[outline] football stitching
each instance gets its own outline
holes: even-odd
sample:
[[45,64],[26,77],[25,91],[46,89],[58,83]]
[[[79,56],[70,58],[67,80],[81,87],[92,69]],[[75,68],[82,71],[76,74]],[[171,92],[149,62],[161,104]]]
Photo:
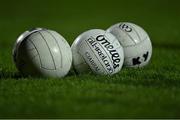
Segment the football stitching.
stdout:
[[[135,26],[133,26],[129,24],[128,24],[132,29],[133,27],[133,29],[137,35],[140,41],[142,41],[138,33],[134,27]],[[136,44],[138,44],[137,42]],[[140,43],[140,42],[139,41],[139,43]]]
[[40,54],[38,50],[32,40],[29,38],[28,41],[29,39],[30,43],[32,43],[37,52],[37,54],[38,54],[41,66],[42,69],[42,62],[40,56]]
[[[53,55],[52,56],[51,50],[46,40],[40,31],[38,31],[38,32],[45,42],[49,50],[50,54],[51,55],[54,66],[55,69],[52,69],[46,68],[44,69],[52,70],[56,70],[56,67]],[[43,66],[42,68],[44,68]]]
[[60,52],[61,58],[61,67],[59,68],[62,68],[63,59],[62,58],[62,52],[59,45],[57,40],[54,35],[50,32],[46,30],[45,31],[51,35],[54,39],[55,41],[58,46]]
[[126,32],[125,31],[120,29],[120,31],[121,31],[127,35],[132,41],[133,42],[136,44],[136,43],[132,37]]
[[148,37],[147,35],[141,42],[135,45],[123,46],[124,48],[133,47],[137,45],[142,44]]

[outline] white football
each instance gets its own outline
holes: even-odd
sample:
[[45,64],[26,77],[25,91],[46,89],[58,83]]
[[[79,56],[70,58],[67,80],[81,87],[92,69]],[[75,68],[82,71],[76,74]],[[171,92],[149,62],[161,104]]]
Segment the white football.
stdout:
[[92,71],[97,74],[104,75],[111,75],[116,73],[120,71],[122,67],[124,59],[124,54],[122,46],[120,44],[114,35],[103,30],[98,29],[94,29],[83,33],[77,37],[71,47],[72,51],[73,59],[73,66],[77,73],[86,73],[90,71]]
[[142,67],[148,64],[151,58],[152,54],[152,46],[150,38],[143,28],[142,28],[139,26],[132,23],[124,22],[113,25],[106,31],[112,33],[118,39],[120,43],[123,47],[124,51],[124,58],[125,56],[124,62],[124,66],[129,67]]
[[27,31],[20,35],[15,44],[13,51],[13,59],[15,64],[19,71],[25,75],[37,76],[50,77],[58,78],[63,77],[69,72],[72,62],[72,54],[71,49],[68,43],[67,42],[61,35],[54,31],[40,28],[35,29],[30,31]]

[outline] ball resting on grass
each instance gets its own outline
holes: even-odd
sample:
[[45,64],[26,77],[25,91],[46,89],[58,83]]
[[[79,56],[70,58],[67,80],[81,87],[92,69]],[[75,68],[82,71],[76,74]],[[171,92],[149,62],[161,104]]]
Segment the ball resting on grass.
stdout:
[[120,71],[122,67],[124,59],[124,55],[122,46],[120,44],[116,38],[112,34],[107,32],[103,30],[98,29],[94,29],[85,32],[78,36],[74,42],[71,47],[73,56],[73,65],[75,70],[79,73],[86,73],[90,71],[92,71],[97,74],[104,75],[111,75],[116,73]]
[[71,49],[68,43],[67,42],[61,35],[54,31],[45,29],[38,28],[30,31],[27,31],[20,35],[15,44],[13,51],[13,56],[14,62],[16,66],[21,73],[25,75],[48,77],[52,77],[57,78],[63,77],[69,72],[72,62],[72,54]]
[[123,47],[124,51],[124,58],[125,56],[124,62],[124,66],[129,67],[142,67],[148,64],[151,58],[152,54],[152,46],[150,38],[144,29],[139,26],[132,23],[124,22],[113,25],[106,31],[112,33],[119,41]]

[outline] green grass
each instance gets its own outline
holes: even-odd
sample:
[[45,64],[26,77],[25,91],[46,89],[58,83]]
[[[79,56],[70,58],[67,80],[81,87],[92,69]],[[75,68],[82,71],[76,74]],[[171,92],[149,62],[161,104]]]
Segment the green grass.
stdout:
[[[116,0],[109,2],[100,0],[100,1],[93,0],[89,1],[77,0],[76,2],[68,1],[60,1],[56,0],[46,1],[41,0],[28,2],[19,0],[12,3],[5,1],[0,4],[0,12],[1,16],[0,23],[0,118],[180,118],[180,51],[180,18],[179,13],[180,9],[178,0],[154,0],[150,1],[138,0],[134,1]],[[121,72],[111,77],[105,76],[98,76],[91,74],[77,75],[72,72],[64,78],[60,79],[26,78],[22,77],[17,71],[12,61],[11,53],[13,45],[18,35],[27,29],[34,27],[43,27],[55,30],[62,34],[68,41],[71,44],[76,37],[82,32],[89,29],[96,28],[106,29],[111,25],[120,21],[130,21],[138,24],[147,30],[152,40],[153,46],[153,56],[150,64],[144,68],[137,69],[123,68]],[[7,11],[7,5],[9,9]]]

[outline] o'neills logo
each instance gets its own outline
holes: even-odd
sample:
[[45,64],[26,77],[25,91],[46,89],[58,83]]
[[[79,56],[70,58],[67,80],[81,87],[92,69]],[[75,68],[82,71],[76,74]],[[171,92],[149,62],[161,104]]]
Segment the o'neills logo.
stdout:
[[118,66],[119,68],[120,59],[120,55],[119,54],[112,44],[106,39],[104,35],[100,35],[96,37],[96,40],[100,42],[107,50],[107,52],[108,50],[111,56],[111,58],[113,62],[113,67],[115,70]]

